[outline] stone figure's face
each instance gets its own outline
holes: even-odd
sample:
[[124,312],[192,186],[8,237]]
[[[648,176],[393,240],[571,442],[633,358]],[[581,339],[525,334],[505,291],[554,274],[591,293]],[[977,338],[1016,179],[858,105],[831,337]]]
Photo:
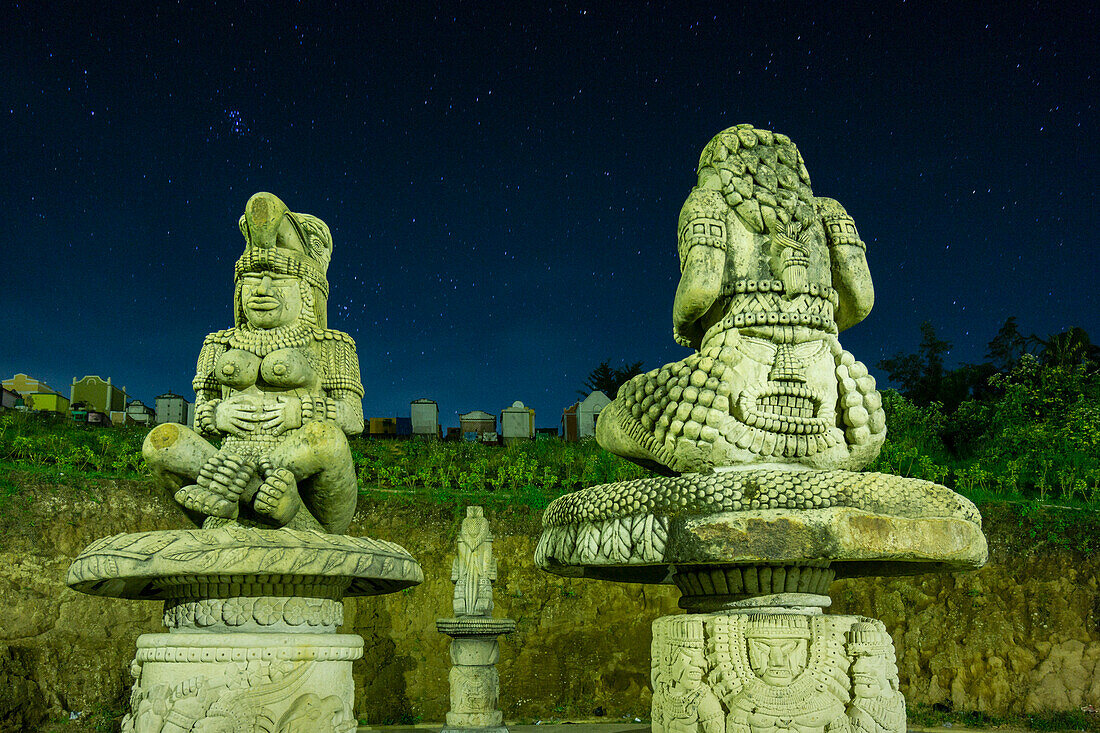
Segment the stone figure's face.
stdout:
[[244,275],[241,279],[242,286],[241,297],[244,312],[249,324],[256,328],[269,329],[290,324],[301,315],[303,304],[300,281],[295,277],[266,272]]
[[754,673],[766,683],[773,686],[785,686],[790,684],[797,675],[803,671],[807,662],[808,640],[795,638],[750,638],[748,642],[749,660]]
[[785,434],[822,434],[835,423],[834,405],[837,399],[834,359],[827,343],[821,339],[789,344],[743,334],[736,347],[743,358],[734,368],[741,388],[734,406],[734,416],[748,425],[771,432]]
[[692,656],[685,652],[681,652],[677,656],[672,665],[672,670],[673,676],[679,683],[689,687],[697,686],[702,680],[703,672],[701,666]]
[[886,694],[890,691],[890,686],[886,676],[886,662],[884,658],[877,656],[862,656],[857,656],[852,668],[853,693],[856,697],[869,698],[879,697]]

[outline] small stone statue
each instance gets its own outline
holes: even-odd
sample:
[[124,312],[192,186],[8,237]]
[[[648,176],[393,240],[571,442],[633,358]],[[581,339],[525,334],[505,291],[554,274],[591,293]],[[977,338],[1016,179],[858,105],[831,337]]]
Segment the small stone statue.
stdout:
[[482,508],[477,506],[467,507],[467,517],[462,523],[458,544],[458,556],[453,560],[451,579],[455,584],[453,600],[454,616],[491,616],[493,607],[493,592],[491,584],[496,580],[496,561],[492,554],[492,536]]
[[904,698],[898,687],[898,673],[893,645],[881,622],[869,619],[853,625],[848,633],[848,654],[854,658],[851,671],[853,699],[848,713],[853,733],[884,733],[904,729],[906,722],[906,710]]
[[[333,247],[328,227],[317,217],[289,211],[283,202],[271,193],[257,193],[249,200],[239,225],[247,246],[235,266],[234,327],[207,335],[199,355],[194,385],[196,393],[195,430],[176,424],[159,425],[148,436],[143,451],[156,478],[167,487],[195,523],[211,528],[235,520],[247,525],[321,530],[339,535],[347,529],[354,511],[357,492],[355,471],[346,436],[363,432],[362,390],[355,344],[347,334],[327,328],[328,267]],[[224,438],[218,450],[199,435]]]
[[452,580],[455,584],[453,603],[454,618],[437,620],[437,630],[451,637],[450,654],[452,665],[449,675],[451,709],[446,715],[446,726],[442,733],[507,733],[502,714],[498,709],[499,677],[495,666],[499,658],[499,635],[511,633],[515,628],[515,620],[492,618],[493,600],[492,582],[496,579],[496,562],[492,555],[492,536],[481,506],[469,506],[461,527],[458,540],[458,554],[453,563]]
[[677,231],[681,274],[673,306],[674,338],[696,352],[685,359],[639,376],[626,383],[598,421],[596,434],[602,447],[662,473],[689,472],[724,466],[777,462],[821,469],[858,469],[874,459],[885,437],[885,418],[873,377],[836,339],[837,333],[860,322],[871,310],[874,294],[864,250],[851,217],[836,200],[814,196],[801,154],[787,136],[740,125],[717,134],[704,149],[699,162],[697,183],[681,209]]

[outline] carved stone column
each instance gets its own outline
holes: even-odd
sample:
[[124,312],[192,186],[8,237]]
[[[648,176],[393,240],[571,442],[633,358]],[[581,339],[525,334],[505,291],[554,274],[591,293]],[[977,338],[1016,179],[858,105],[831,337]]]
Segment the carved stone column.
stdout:
[[[981,566],[987,554],[976,511],[968,501],[930,483],[878,475],[768,470],[641,480],[594,487],[564,496],[548,508],[535,562],[545,569],[566,576],[676,584],[686,615],[659,618],[652,627],[653,733],[718,732],[764,733],[791,728],[807,733],[849,729],[903,733],[905,716],[892,643],[881,622],[865,617],[823,615],[831,602],[827,590],[835,577],[959,570]],[[742,502],[747,486],[770,501],[796,504],[802,494],[822,495],[829,486],[843,485],[848,505],[798,510],[763,508]],[[859,496],[859,482],[872,482],[882,496],[909,487],[923,489],[923,495],[911,494],[903,507],[878,498],[877,509],[892,508],[891,515],[855,507],[875,505],[873,498]],[[615,512],[632,509],[632,494],[663,508],[660,513],[617,517]],[[700,504],[713,511],[701,514]]]
[[492,582],[496,579],[496,562],[492,555],[492,537],[481,506],[467,507],[467,517],[463,522],[458,541],[458,554],[453,563],[452,576],[455,586],[453,601],[454,618],[437,620],[437,630],[451,637],[450,654],[452,665],[449,675],[451,707],[442,733],[507,733],[501,712],[498,708],[499,677],[495,666],[499,658],[498,636],[515,631],[515,620],[492,618],[493,600]]

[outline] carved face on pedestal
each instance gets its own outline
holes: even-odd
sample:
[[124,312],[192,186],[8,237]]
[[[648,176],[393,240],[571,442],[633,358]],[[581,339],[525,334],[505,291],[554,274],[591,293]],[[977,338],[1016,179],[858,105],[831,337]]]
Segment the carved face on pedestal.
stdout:
[[852,667],[853,695],[858,698],[874,698],[884,696],[891,691],[889,682],[887,678],[886,659],[881,656],[860,655],[856,657]]
[[808,640],[801,638],[757,638],[748,639],[749,662],[754,673],[767,684],[778,687],[789,685],[805,668],[808,654]]
[[687,688],[694,688],[702,684],[703,671],[701,665],[702,660],[694,659],[690,652],[680,651],[677,655],[671,669],[673,679],[679,686]]
[[303,300],[299,278],[273,273],[265,272],[245,275],[241,279],[241,297],[244,313],[250,325],[260,329],[272,329],[292,323],[302,314]]

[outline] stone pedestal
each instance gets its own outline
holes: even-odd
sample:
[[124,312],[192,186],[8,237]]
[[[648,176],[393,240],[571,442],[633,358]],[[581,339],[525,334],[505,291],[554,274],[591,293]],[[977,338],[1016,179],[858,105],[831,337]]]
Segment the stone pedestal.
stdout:
[[[905,730],[905,702],[898,688],[896,660],[891,640],[881,622],[866,617],[821,615],[821,607],[782,605],[796,599],[758,598],[758,603],[720,613],[703,613],[659,618],[653,625],[652,668],[652,731],[735,731],[758,733],[779,730],[819,731],[847,730],[901,733]],[[817,598],[827,606],[829,598]]]
[[451,636],[450,655],[452,666],[449,676],[450,690],[450,709],[446,716],[446,725],[442,733],[507,733],[508,728],[503,725],[502,712],[498,709],[499,677],[495,666],[499,659],[499,635],[510,633],[515,629],[515,620],[484,618],[439,619],[436,626],[440,632]]
[[437,630],[451,637],[450,656],[452,667],[449,674],[450,694],[450,710],[446,715],[446,726],[441,733],[507,733],[502,714],[498,707],[499,677],[495,666],[499,658],[498,636],[514,632],[516,625],[513,619],[493,618],[493,582],[496,578],[497,568],[492,552],[492,535],[481,506],[469,506],[458,537],[458,554],[452,564],[452,581],[456,584],[451,605],[456,617],[437,620]]
[[867,617],[824,615],[833,578],[966,570],[982,566],[987,553],[977,511],[968,500],[930,482],[881,475],[770,468],[646,479],[593,487],[563,496],[548,507],[535,562],[545,570],[567,576],[677,585],[686,614],[659,618],[652,627],[653,733],[773,733],[778,730],[903,733],[905,714],[892,643],[882,623]]
[[414,559],[396,544],[367,539],[289,530],[262,530],[233,526],[216,529],[152,532],[112,536],[91,545],[75,560],[68,573],[69,586],[91,594],[165,601],[164,621],[169,633],[141,635],[131,670],[135,679],[129,713],[122,730],[137,733],[182,733],[186,731],[310,731],[343,733],[354,730],[352,662],[363,655],[363,641],[360,636],[335,633],[343,621],[343,597],[387,593],[422,582],[422,571]]

